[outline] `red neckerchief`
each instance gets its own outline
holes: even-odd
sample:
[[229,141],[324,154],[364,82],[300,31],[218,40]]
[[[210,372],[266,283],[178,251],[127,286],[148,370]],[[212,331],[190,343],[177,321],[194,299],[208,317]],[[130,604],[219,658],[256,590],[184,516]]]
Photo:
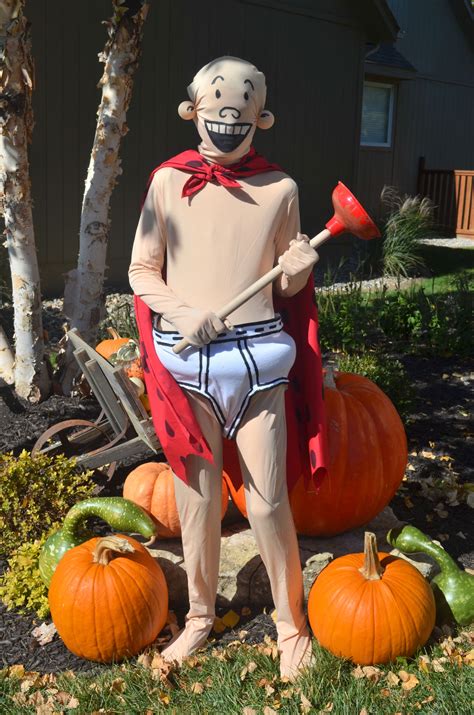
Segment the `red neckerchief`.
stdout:
[[206,161],[202,155],[196,150],[187,150],[164,162],[153,171],[148,182],[147,191],[156,171],[165,167],[170,167],[193,174],[185,183],[182,190],[182,197],[190,197],[199,191],[209,182],[214,181],[227,188],[240,188],[239,179],[270,171],[282,171],[278,165],[270,163],[262,156],[258,154],[252,146],[250,150],[239,162],[229,166],[224,166]]
[[[318,340],[318,323],[313,281],[311,276],[305,288],[292,298],[283,299],[275,295],[275,309],[281,313],[285,329],[296,341],[297,357],[289,376],[290,384],[286,393],[287,445],[287,483],[290,491],[303,473],[306,483],[311,477],[317,487],[327,472],[328,460],[323,392],[321,355]],[[152,311],[136,294],[134,299],[137,324],[140,337],[140,349],[154,427],[166,457],[174,473],[186,482],[186,458],[191,454],[198,455],[213,464],[213,456],[194,415],[185,394],[171,374],[162,365],[156,353],[152,332]],[[158,166],[152,173],[147,185],[147,192],[156,171],[167,166],[194,173],[184,186],[182,196],[189,196],[203,188],[209,180],[215,179],[224,186],[238,174],[241,178],[266,171],[282,170],[259,155],[252,148],[249,154],[252,164],[248,170],[243,169],[247,164],[245,159],[231,167],[218,167],[227,171],[232,168],[233,177],[225,176],[216,169],[203,177],[203,167],[189,165],[189,160],[203,162],[202,156],[194,150],[184,152]],[[229,474],[237,488],[242,482],[235,441],[224,440],[224,468],[230,464]]]

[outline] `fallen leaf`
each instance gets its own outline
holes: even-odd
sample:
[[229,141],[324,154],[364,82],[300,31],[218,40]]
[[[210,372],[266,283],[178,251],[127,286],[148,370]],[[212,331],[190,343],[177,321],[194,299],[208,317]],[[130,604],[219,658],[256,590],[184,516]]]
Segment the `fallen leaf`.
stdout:
[[11,665],[8,669],[8,676],[14,678],[21,678],[23,677],[25,673],[25,669],[23,665],[19,664]]
[[383,697],[390,697],[392,694],[389,688],[382,688],[380,692]]
[[257,715],[257,711],[254,709],[250,707],[244,707],[242,711],[242,715]]
[[204,686],[199,682],[195,682],[191,687],[191,692],[195,694],[202,694],[204,690]]
[[422,450],[420,454],[422,457],[427,459],[434,460],[436,459],[436,455],[432,452],[428,450]]
[[150,668],[152,663],[153,657],[151,653],[143,653],[137,658],[137,662],[146,668]]
[[420,704],[426,704],[434,701],[434,699],[435,699],[433,695],[429,695],[431,696],[428,696],[420,702],[422,703]]
[[400,680],[400,679],[394,672],[390,671],[386,674],[386,679],[389,684],[393,686],[397,686],[399,684]]
[[[59,691],[55,693],[54,698],[60,705],[62,705],[66,706],[72,697],[73,696],[69,693],[65,691]],[[102,689],[98,687],[98,691]],[[92,689],[90,685],[89,689]]]
[[226,627],[222,619],[218,617],[216,617],[214,621],[213,630],[216,633],[221,633],[225,631]]
[[250,615],[252,611],[251,610],[248,606],[244,606],[241,610],[241,614],[242,616],[246,616]]
[[76,709],[79,705],[79,701],[77,698],[73,697],[71,697],[71,698],[67,704],[66,707],[69,709]]
[[433,659],[432,662],[433,670],[436,672],[445,672],[445,668],[443,666],[441,661],[446,662],[447,662],[447,658],[441,658],[437,659]]
[[277,713],[275,710],[268,706],[265,706],[263,710],[263,715],[277,715]]
[[416,471],[416,467],[411,464],[408,464],[407,469],[410,471]]
[[420,655],[418,661],[418,665],[421,671],[426,672],[426,673],[430,672],[431,668],[430,669],[431,661],[428,655]]
[[365,676],[361,666],[358,665],[358,666],[351,671],[351,674],[354,678],[359,679],[364,678]]
[[303,714],[309,713],[312,707],[312,705],[308,698],[302,693],[301,692],[300,698],[301,706],[300,704],[300,709]]
[[40,645],[44,645],[52,641],[57,633],[57,630],[54,623],[47,624],[44,621],[40,626],[36,627],[32,632],[33,637],[35,638]]
[[125,680],[122,678],[117,678],[112,681],[112,682],[110,686],[110,690],[116,692],[121,693],[125,690],[126,686]]
[[359,715],[369,715],[369,714],[366,708],[365,707],[361,709]]
[[318,715],[326,715],[326,713],[331,713],[334,707],[334,703],[332,702],[328,702],[324,707],[322,710],[320,710]]
[[402,682],[402,690],[409,691],[416,687],[419,683],[418,678],[414,674],[408,673],[402,669],[398,674]]
[[240,616],[234,611],[233,610],[229,610],[221,619],[222,621],[225,625],[226,626],[230,628],[234,628],[240,620]]
[[474,649],[471,649],[471,650],[464,654],[463,658],[464,662],[468,664],[469,665],[473,665],[474,667]]
[[265,692],[267,697],[269,697],[275,692],[275,688],[273,687],[269,684],[268,684],[266,685],[265,686]]

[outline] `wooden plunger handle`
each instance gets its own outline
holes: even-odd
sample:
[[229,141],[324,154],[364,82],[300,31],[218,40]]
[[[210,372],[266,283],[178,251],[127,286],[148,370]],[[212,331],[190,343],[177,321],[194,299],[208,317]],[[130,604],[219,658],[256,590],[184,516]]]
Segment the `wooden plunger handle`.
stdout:
[[[272,282],[283,272],[279,264],[276,266],[238,295],[215,313],[222,321],[232,313],[267,285]],[[311,239],[309,243],[315,249],[328,240],[332,234],[328,229],[325,229]],[[173,347],[173,352],[178,354],[191,344],[186,338],[184,338]]]

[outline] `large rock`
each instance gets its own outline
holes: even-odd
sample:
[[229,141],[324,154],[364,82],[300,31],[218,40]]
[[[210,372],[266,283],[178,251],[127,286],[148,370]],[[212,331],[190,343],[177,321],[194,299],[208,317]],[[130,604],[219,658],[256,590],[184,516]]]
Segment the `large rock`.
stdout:
[[[218,587],[218,602],[220,606],[233,607],[244,605],[260,607],[273,605],[267,573],[258,552],[254,537],[246,522],[240,522],[232,525],[223,531],[221,545],[221,556]],[[377,537],[379,549],[388,551],[386,537],[388,530],[402,525],[388,506],[370,524],[334,537],[299,537],[300,557],[303,571],[304,587],[306,599],[316,577],[333,558],[349,553],[363,551],[364,531],[373,531]],[[149,550],[163,568],[169,587],[171,607],[186,606],[188,597],[185,568],[181,540],[175,539],[161,541]],[[419,562],[411,561],[424,575],[430,575],[430,565],[427,558]]]

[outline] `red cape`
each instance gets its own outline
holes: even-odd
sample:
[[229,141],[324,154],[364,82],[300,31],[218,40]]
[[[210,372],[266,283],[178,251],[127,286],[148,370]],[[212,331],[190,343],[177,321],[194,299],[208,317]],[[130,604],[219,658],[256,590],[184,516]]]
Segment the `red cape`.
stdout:
[[[318,338],[318,323],[313,281],[311,276],[304,289],[292,298],[283,299],[275,295],[275,310],[281,313],[285,329],[296,341],[297,357],[289,376],[290,384],[286,394],[286,413],[288,438],[287,455],[287,474],[288,490],[292,488],[302,474],[307,482],[312,478],[317,487],[327,471],[328,460],[322,378],[322,364]],[[175,474],[186,482],[186,458],[191,454],[199,455],[212,463],[213,457],[184,393],[173,377],[162,365],[155,351],[152,332],[152,310],[135,294],[134,299],[137,324],[140,337],[140,349],[154,427],[166,457]],[[260,156],[253,149],[242,161],[230,167],[220,167],[209,173],[200,154],[193,150],[184,152],[158,166],[152,173],[147,185],[147,191],[154,175],[159,169],[169,166],[193,174],[184,185],[182,196],[188,196],[205,187],[207,181],[216,181],[229,188],[233,187],[224,181],[232,181],[234,186],[239,186],[237,179],[264,172],[281,169]],[[242,482],[235,442],[225,440],[224,467],[237,488]]]

